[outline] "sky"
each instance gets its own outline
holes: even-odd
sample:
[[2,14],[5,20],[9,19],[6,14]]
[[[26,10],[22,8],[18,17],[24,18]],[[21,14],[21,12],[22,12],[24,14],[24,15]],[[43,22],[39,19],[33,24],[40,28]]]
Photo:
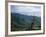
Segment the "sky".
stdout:
[[41,16],[41,6],[22,6],[16,5],[18,6],[14,5],[11,5],[11,12],[13,13],[17,13],[26,15],[31,16]]

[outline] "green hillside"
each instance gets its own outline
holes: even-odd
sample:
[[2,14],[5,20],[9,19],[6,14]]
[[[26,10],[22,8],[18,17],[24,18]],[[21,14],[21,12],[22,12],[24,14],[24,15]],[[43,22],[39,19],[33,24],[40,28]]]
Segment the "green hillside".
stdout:
[[41,30],[41,18],[36,16],[30,16],[18,14],[17,13],[15,14],[16,13],[11,13],[11,31],[23,31],[36,30]]

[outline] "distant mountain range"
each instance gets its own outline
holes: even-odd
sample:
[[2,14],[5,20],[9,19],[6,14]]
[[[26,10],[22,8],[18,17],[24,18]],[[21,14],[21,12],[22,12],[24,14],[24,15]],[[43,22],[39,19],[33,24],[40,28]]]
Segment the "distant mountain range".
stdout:
[[[37,30],[42,29],[38,27],[41,26],[41,17],[34,16],[30,16],[17,13],[11,13],[11,28],[12,26],[11,31],[19,31],[23,30],[21,31],[25,30],[23,31],[28,30],[33,30],[32,26],[33,27],[34,27],[35,30],[36,26],[38,26]],[[15,26],[15,27],[14,28],[14,26]]]

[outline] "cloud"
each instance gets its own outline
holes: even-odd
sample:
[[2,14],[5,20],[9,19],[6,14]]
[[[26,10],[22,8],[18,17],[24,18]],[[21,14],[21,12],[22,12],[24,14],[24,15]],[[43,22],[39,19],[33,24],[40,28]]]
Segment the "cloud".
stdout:
[[39,11],[41,11],[41,7],[39,6],[28,6],[30,7],[26,6],[14,6],[16,5],[13,6],[12,4],[11,8],[11,12],[12,12],[16,13],[14,12],[26,15],[30,15],[28,16],[32,15],[37,16],[41,16],[41,12]]

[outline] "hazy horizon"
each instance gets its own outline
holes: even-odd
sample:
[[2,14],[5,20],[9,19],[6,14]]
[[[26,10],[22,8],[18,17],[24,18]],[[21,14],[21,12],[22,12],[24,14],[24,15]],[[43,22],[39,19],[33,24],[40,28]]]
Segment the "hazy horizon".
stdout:
[[11,12],[13,13],[17,13],[26,15],[31,16],[41,16],[41,7],[39,6],[21,6],[11,5]]

